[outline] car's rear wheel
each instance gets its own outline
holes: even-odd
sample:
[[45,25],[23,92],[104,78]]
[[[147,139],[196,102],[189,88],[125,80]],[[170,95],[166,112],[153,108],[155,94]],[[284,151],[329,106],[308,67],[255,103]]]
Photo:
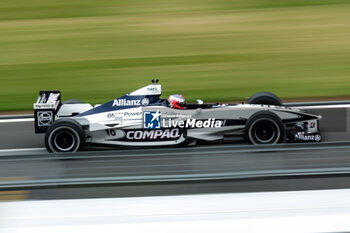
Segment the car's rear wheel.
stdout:
[[67,100],[62,102],[62,104],[81,104],[86,103],[82,101],[77,99],[69,99]]
[[75,152],[81,150],[85,147],[85,137],[83,129],[78,123],[73,120],[69,119],[63,119],[65,120],[60,120],[51,125],[47,131],[45,137],[45,144],[48,151],[53,152]]
[[250,97],[247,103],[250,104],[258,104],[271,105],[282,106],[282,102],[279,97],[274,94],[270,92],[259,92]]
[[267,111],[263,111],[255,114],[248,120],[245,129],[245,135],[247,141],[253,144],[275,144],[283,141],[285,136],[285,132],[283,123],[279,117],[275,114],[271,112]]

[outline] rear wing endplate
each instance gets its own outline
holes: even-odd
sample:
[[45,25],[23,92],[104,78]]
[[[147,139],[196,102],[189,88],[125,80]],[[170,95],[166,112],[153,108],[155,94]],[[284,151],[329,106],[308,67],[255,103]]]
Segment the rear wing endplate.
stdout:
[[60,91],[40,91],[39,96],[37,100],[33,105],[34,110],[35,128],[35,133],[45,133],[48,128],[55,120],[55,116],[59,107],[60,107],[61,103],[61,95]]

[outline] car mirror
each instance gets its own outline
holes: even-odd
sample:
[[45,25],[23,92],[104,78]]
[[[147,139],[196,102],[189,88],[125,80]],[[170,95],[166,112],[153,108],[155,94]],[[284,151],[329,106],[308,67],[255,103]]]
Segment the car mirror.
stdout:
[[197,99],[196,102],[198,104],[203,104],[204,103],[203,100]]

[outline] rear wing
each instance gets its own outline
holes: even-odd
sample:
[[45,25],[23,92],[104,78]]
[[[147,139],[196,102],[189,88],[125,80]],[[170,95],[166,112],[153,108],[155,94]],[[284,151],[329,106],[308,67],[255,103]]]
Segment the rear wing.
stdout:
[[61,104],[61,95],[60,91],[40,91],[39,96],[37,100],[33,105],[34,110],[35,128],[35,133],[45,133],[48,128],[55,120],[55,116]]

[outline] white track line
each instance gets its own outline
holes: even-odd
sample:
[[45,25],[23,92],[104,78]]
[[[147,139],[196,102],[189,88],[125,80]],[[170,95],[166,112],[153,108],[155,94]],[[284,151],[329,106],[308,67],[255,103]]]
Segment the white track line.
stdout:
[[31,151],[43,151],[47,149],[43,148],[22,148],[20,149],[0,149],[0,153],[5,152],[16,152]]
[[5,119],[1,120],[0,118],[0,123],[9,123],[24,122],[33,122],[34,120],[34,118],[26,118],[22,119]]
[[303,109],[325,109],[342,108],[350,108],[350,104],[342,104],[340,105],[327,105],[311,106],[300,106],[294,107],[292,108]]

